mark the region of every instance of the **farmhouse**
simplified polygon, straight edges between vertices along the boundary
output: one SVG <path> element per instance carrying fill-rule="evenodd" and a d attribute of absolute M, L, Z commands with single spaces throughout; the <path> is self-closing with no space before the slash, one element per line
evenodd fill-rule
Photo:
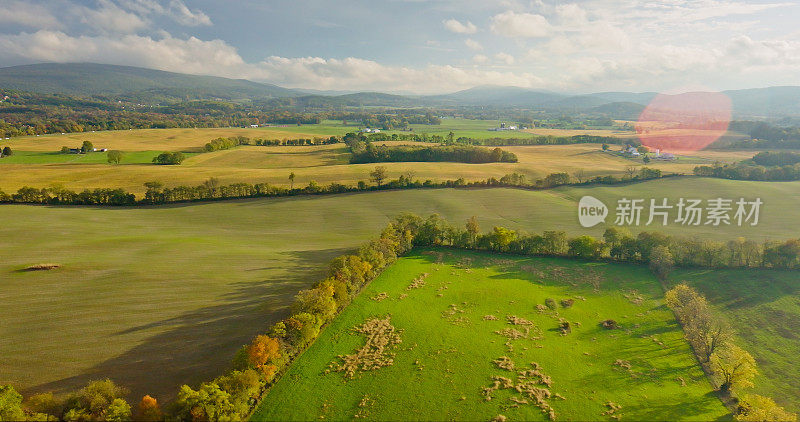
<path fill-rule="evenodd" d="M 514 130 L 518 130 L 518 127 L 515 125 L 511 125 L 507 126 L 505 122 L 501 122 L 499 127 L 495 128 L 491 128 L 487 130 L 492 131 L 501 131 Z"/>

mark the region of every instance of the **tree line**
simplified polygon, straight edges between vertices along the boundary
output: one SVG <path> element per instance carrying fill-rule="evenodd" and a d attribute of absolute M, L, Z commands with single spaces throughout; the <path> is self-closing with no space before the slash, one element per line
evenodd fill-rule
<path fill-rule="evenodd" d="M 734 418 L 741 421 L 797 421 L 797 415 L 789 412 L 776 404 L 771 398 L 753 394 L 742 394 L 742 390 L 754 386 L 754 378 L 758 372 L 756 362 L 752 355 L 735 344 L 735 330 L 726 320 L 712 311 L 706 299 L 694 289 L 682 282 L 665 292 L 665 302 L 675 315 L 683 330 L 685 337 L 694 351 L 703 368 L 726 399 L 731 400 L 735 405 Z"/>
<path fill-rule="evenodd" d="M 737 180 L 766 181 L 789 181 L 800 180 L 800 154 L 788 153 L 763 153 L 756 155 L 752 160 L 745 160 L 731 164 L 716 163 L 712 165 L 698 166 L 694 168 L 694 174 L 700 176 L 721 178 Z M 796 157 L 798 161 L 791 163 Z"/>
<path fill-rule="evenodd" d="M 751 121 L 735 121 L 730 123 L 730 130 L 747 133 L 751 138 L 731 143 L 725 146 L 732 148 L 742 148 L 763 149 L 770 148 L 777 149 L 788 148 L 795 149 L 800 148 L 800 127 L 791 127 L 779 126 L 765 122 Z"/>
<path fill-rule="evenodd" d="M 244 183 L 222 184 L 217 178 L 211 178 L 198 185 L 167 187 L 159 181 L 145 182 L 145 195 L 139 198 L 123 189 L 99 188 L 77 192 L 58 186 L 39 188 L 24 186 L 15 193 L 9 195 L 0 189 L 0 203 L 42 204 L 53 205 L 101 205 L 120 206 L 149 205 L 182 202 L 210 200 L 328 194 L 395 189 L 508 187 L 531 189 L 546 189 L 566 185 L 612 185 L 665 177 L 673 177 L 678 175 L 663 175 L 659 169 L 643 168 L 624 177 L 609 175 L 575 179 L 566 173 L 553 173 L 543 178 L 531 181 L 522 173 L 510 173 L 498 179 L 493 177 L 484 180 L 468 181 L 462 178 L 437 182 L 429 179 L 424 181 L 415 178 L 412 172 L 403 173 L 396 179 L 388 180 L 388 169 L 379 165 L 370 174 L 370 180 L 376 183 L 370 186 L 363 180 L 354 185 L 346 185 L 335 182 L 323 186 L 312 180 L 303 188 L 294 188 L 294 172 L 289 177 L 293 187 L 288 188 L 265 183 Z"/>
<path fill-rule="evenodd" d="M 491 149 L 473 146 L 459 145 L 419 146 L 375 146 L 372 142 L 368 142 L 363 145 L 350 145 L 352 155 L 349 163 L 357 164 L 383 162 L 457 162 L 474 164 L 499 162 L 514 163 L 519 160 L 514 153 L 497 148 Z"/>

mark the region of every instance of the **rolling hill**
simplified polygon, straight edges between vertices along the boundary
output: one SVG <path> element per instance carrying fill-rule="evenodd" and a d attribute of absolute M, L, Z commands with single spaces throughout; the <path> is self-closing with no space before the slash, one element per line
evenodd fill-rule
<path fill-rule="evenodd" d="M 183 74 L 135 67 L 87 63 L 44 63 L 0 68 L 0 88 L 50 94 L 54 93 L 81 96 L 106 96 L 119 97 L 137 101 L 147 101 L 153 99 L 212 99 L 216 98 L 230 100 L 284 97 L 295 97 L 303 94 L 273 85 L 253 82 L 248 80 Z"/>

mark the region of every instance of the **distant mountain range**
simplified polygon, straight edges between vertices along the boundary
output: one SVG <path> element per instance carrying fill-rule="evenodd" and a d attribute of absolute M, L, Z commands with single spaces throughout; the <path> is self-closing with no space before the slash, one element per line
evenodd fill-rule
<path fill-rule="evenodd" d="M 48 63 L 0 68 L 0 88 L 51 94 L 56 93 L 75 96 L 97 96 L 149 103 L 164 101 L 203 99 L 215 99 L 231 101 L 245 101 L 290 98 L 289 103 L 305 107 L 340 106 L 386 106 L 390 107 L 441 106 L 514 107 L 535 109 L 556 112 L 573 112 L 610 115 L 619 118 L 636 117 L 658 93 L 603 92 L 581 95 L 574 95 L 515 87 L 481 86 L 449 94 L 420 96 L 410 95 L 399 95 L 371 92 L 347 92 L 289 89 L 270 84 L 254 82 L 248 80 L 183 74 L 136 67 L 85 63 L 72 63 L 62 64 Z M 735 116 L 740 117 L 772 117 L 800 115 L 800 86 L 788 86 L 753 89 L 723 91 L 732 100 Z"/>

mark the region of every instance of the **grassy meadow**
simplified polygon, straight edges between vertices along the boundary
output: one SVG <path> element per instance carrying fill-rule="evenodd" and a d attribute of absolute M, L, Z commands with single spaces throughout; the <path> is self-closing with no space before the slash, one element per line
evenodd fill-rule
<path fill-rule="evenodd" d="M 375 280 L 332 322 L 266 395 L 252 420 L 347 420 L 360 417 L 372 420 L 489 420 L 501 414 L 512 420 L 548 420 L 547 415 L 524 393 L 502 388 L 487 395 L 483 389 L 493 385 L 493 377 L 506 377 L 519 386 L 523 379 L 521 372 L 537 367 L 552 382 L 539 381 L 539 387 L 548 389 L 552 396 L 545 400 L 558 420 L 677 420 L 714 420 L 727 414 L 693 356 L 671 311 L 662 304 L 660 285 L 644 266 L 585 263 L 573 260 L 518 257 L 440 249 L 415 253 L 401 259 Z M 372 370 L 356 370 L 351 379 L 339 370 L 342 355 L 352 354 L 364 346 L 365 338 L 352 330 L 369 319 L 388 317 L 399 333 L 402 342 L 388 351 L 393 364 Z M 513 362 L 514 368 L 502 368 L 494 360 L 505 358 Z M 613 318 L 619 329 L 605 329 L 600 322 Z M 562 321 L 569 321 L 571 332 L 565 335 L 558 329 Z M 610 414 L 609 402 L 622 407 Z M 423 276 L 424 286 L 413 282 Z M 524 374 L 530 380 L 537 380 L 534 375 Z M 555 306 L 544 306 L 549 298 Z"/>
<path fill-rule="evenodd" d="M 719 313 L 729 320 L 737 333 L 737 343 L 753 355 L 756 360 L 760 374 L 756 377 L 754 392 L 771 397 L 791 412 L 800 412 L 800 368 L 797 364 L 797 352 L 800 348 L 800 282 L 797 271 L 754 270 L 691 270 L 677 271 L 671 278 L 673 282 L 686 281 L 704 295 Z"/>
<path fill-rule="evenodd" d="M 605 225 L 583 230 L 576 220 L 578 198 L 589 193 L 610 203 L 624 196 L 650 197 L 663 194 L 672 197 L 761 196 L 765 202 L 761 224 L 755 227 L 684 227 L 676 224 L 653 228 L 663 232 L 723 240 L 744 236 L 755 239 L 800 237 L 793 215 L 784 211 L 800 208 L 799 183 L 742 182 L 693 178 L 652 181 L 619 187 L 563 188 L 547 191 L 529 191 L 514 189 L 440 189 L 373 192 L 327 196 L 240 200 L 153 207 L 118 208 L 0 205 L 0 304 L 4 311 L 0 347 L 5 364 L 0 367 L 0 382 L 10 382 L 26 391 L 62 391 L 83 385 L 87 380 L 108 376 L 131 388 L 134 395 L 155 394 L 159 400 L 169 398 L 180 384 L 211 379 L 225 368 L 238 347 L 288 313 L 287 307 L 295 293 L 323 278 L 327 261 L 360 245 L 398 214 L 407 211 L 423 215 L 435 212 L 457 224 L 477 215 L 484 231 L 496 225 L 527 231 L 564 230 L 572 234 L 602 235 Z M 42 263 L 57 263 L 63 267 L 50 271 L 23 271 L 28 266 Z"/>

